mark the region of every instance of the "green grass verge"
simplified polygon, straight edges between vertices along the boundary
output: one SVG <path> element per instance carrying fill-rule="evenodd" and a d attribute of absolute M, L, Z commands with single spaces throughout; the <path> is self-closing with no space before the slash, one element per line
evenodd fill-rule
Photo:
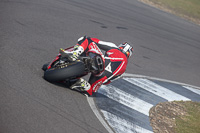
<path fill-rule="evenodd" d="M 186 115 L 182 117 L 176 118 L 176 129 L 175 127 L 176 133 L 200 133 L 200 103 L 196 102 L 186 102 L 180 101 L 182 102 L 178 102 L 183 105 L 184 105 L 185 109 L 186 109 L 187 115 Z"/>
<path fill-rule="evenodd" d="M 191 18 L 200 20 L 200 0 L 148 0 L 151 1 L 154 3 L 171 10 L 176 14 L 180 16 L 183 16 Z"/>

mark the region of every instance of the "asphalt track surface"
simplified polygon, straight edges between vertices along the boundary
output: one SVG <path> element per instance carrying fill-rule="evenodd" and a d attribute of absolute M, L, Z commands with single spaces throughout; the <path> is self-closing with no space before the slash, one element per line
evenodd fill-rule
<path fill-rule="evenodd" d="M 86 97 L 65 87 L 52 84 L 47 82 L 42 78 L 43 72 L 41 69 L 42 65 L 54 58 L 57 54 L 60 47 L 64 48 L 76 44 L 78 38 L 84 35 L 95 37 L 105 41 L 110 41 L 118 44 L 122 42 L 127 41 L 134 44 L 134 52 L 133 57 L 129 61 L 126 73 L 131 73 L 156 77 L 176 81 L 193 85 L 200 86 L 200 27 L 173 15 L 164 12 L 134 0 L 100 0 L 35 0 L 0 0 L 0 82 L 0 133 L 53 133 L 57 132 L 62 133 L 104 133 L 108 131 L 103 127 L 94 114 L 87 102 Z"/>

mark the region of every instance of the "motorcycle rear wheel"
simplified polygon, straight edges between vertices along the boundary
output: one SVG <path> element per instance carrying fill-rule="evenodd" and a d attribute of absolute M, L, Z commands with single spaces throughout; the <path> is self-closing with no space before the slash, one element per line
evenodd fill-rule
<path fill-rule="evenodd" d="M 75 78 L 85 74 L 85 67 L 84 63 L 80 61 L 75 61 L 77 62 L 73 62 L 73 63 L 68 65 L 68 66 L 64 68 L 54 69 L 56 68 L 47 69 L 44 73 L 44 79 L 50 82 L 64 81 L 64 80 L 72 78 Z"/>

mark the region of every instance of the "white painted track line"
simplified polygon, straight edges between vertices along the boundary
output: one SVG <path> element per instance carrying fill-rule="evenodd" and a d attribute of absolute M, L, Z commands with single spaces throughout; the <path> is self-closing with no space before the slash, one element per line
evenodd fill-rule
<path fill-rule="evenodd" d="M 118 102 L 119 103 L 120 103 L 128 107 L 144 114 L 148 116 L 149 116 L 149 111 L 152 106 L 153 108 L 153 105 L 142 100 L 136 97 L 134 97 L 134 96 L 119 89 L 111 85 L 107 85 L 106 87 L 104 84 L 98 92 Z"/>
<path fill-rule="evenodd" d="M 97 108 L 92 97 L 87 97 L 87 100 L 92 110 L 96 116 L 105 128 L 109 133 L 115 133 L 113 131 L 108 125 L 105 121 L 100 113 Z"/>
<path fill-rule="evenodd" d="M 190 99 L 176 93 L 172 91 L 157 84 L 149 80 L 145 79 L 129 78 L 124 78 L 124 80 L 125 80 L 142 88 L 143 89 L 144 89 L 156 95 L 168 100 L 168 101 L 181 100 L 190 100 Z"/>
<path fill-rule="evenodd" d="M 184 86 L 188 86 L 192 88 L 200 90 L 200 87 L 195 86 L 183 83 L 175 81 L 164 79 L 153 77 L 141 75 L 126 73 L 125 73 L 121 76 L 123 77 L 138 78 L 140 78 L 152 80 L 156 80 L 170 83 L 174 84 L 178 84 Z"/>
<path fill-rule="evenodd" d="M 200 95 L 200 90 L 192 88 L 193 87 L 183 86 L 185 88 L 199 95 Z"/>
<path fill-rule="evenodd" d="M 116 132 L 117 133 L 135 133 L 133 132 L 142 133 L 153 133 L 153 132 L 143 128 L 127 121 L 119 117 L 104 110 L 101 110 L 104 115 L 106 119 L 113 128 L 114 126 L 114 128 Z"/>
<path fill-rule="evenodd" d="M 182 100 L 186 101 L 191 99 L 186 97 L 172 91 L 151 81 L 152 80 L 156 80 L 171 83 L 178 84 L 186 89 L 187 89 L 199 95 L 200 95 L 200 87 L 193 86 L 182 83 L 172 81 L 168 80 L 150 77 L 146 76 L 130 74 L 123 74 L 124 78 L 123 79 L 147 91 L 165 99 L 169 101 L 173 101 L 175 100 L 179 101 Z M 104 116 L 101 115 L 94 102 L 93 98 L 89 97 L 87 97 L 88 102 L 91 108 L 104 127 L 106 128 L 109 133 L 130 133 L 134 132 L 141 133 L 154 133 L 147 128 L 148 129 L 146 129 L 135 124 L 131 122 L 126 120 L 122 117 L 111 113 L 103 109 L 101 109 L 101 113 L 102 112 Z M 130 110 L 137 111 L 147 116 L 148 117 L 150 108 L 154 106 L 153 105 L 142 100 L 137 97 L 126 92 L 110 84 L 110 85 L 103 86 L 99 89 L 98 93 L 100 93 L 117 102 L 124 105 L 125 106 L 130 108 Z M 107 122 L 104 122 L 106 118 Z M 113 130 L 111 128 L 112 126 Z"/>

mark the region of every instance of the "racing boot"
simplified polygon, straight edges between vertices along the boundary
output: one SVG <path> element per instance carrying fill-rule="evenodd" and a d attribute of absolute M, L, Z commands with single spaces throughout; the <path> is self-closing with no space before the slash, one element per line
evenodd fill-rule
<path fill-rule="evenodd" d="M 90 88 L 91 87 L 90 83 L 87 83 L 89 82 L 84 79 L 82 78 L 81 77 L 78 81 L 71 86 L 69 87 L 72 89 L 77 90 L 81 92 L 87 92 Z"/>
<path fill-rule="evenodd" d="M 76 45 L 74 48 L 74 50 L 70 52 L 63 50 L 65 49 L 60 48 L 60 50 L 59 51 L 62 57 L 66 57 L 71 61 L 76 61 L 79 56 L 84 52 L 84 50 L 82 46 Z"/>

